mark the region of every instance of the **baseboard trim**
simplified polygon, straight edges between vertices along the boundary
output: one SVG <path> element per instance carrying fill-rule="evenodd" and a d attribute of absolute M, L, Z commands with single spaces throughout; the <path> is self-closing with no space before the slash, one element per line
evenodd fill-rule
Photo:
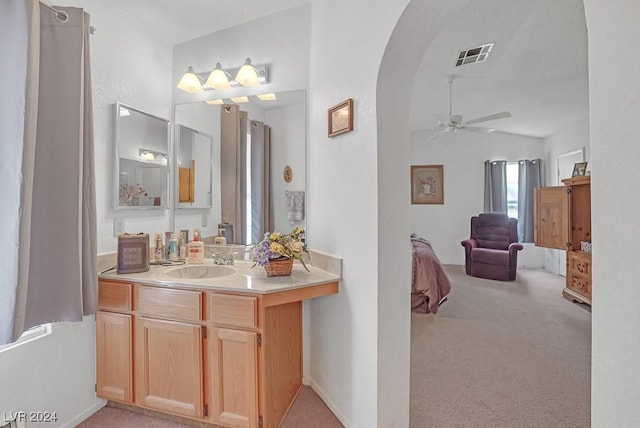
<path fill-rule="evenodd" d="M 102 399 L 98 399 L 95 403 L 88 408 L 83 411 L 66 423 L 60 426 L 60 428 L 74 428 L 82 422 L 87 419 L 98 411 L 106 405 L 107 401 Z"/>
<path fill-rule="evenodd" d="M 318 396 L 324 401 L 327 406 L 344 426 L 346 428 L 348 428 L 352 426 L 348 419 L 346 417 L 329 397 L 327 393 L 312 379 L 304 377 L 303 382 L 311 387 Z"/>

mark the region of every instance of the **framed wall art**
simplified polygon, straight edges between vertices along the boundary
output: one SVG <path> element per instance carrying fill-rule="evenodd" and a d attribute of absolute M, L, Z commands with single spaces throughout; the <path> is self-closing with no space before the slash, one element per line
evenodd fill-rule
<path fill-rule="evenodd" d="M 411 204 L 444 204 L 443 165 L 412 165 L 410 173 L 411 175 Z"/>
<path fill-rule="evenodd" d="M 348 99 L 328 109 L 328 137 L 334 137 L 353 130 L 353 99 Z"/>
<path fill-rule="evenodd" d="M 572 173 L 572 177 L 582 176 L 586 176 L 585 175 L 587 164 L 587 162 L 580 162 L 574 164 L 574 168 Z"/>

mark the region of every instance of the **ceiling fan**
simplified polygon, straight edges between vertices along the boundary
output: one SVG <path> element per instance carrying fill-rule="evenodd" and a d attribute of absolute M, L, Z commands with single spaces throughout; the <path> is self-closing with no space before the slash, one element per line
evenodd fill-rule
<path fill-rule="evenodd" d="M 511 117 L 512 115 L 507 111 L 502 112 L 476 118 L 471 120 L 463 121 L 462 115 L 452 114 L 452 86 L 454 78 L 450 77 L 448 81 L 449 85 L 449 114 L 447 120 L 444 122 L 440 120 L 438 126 L 431 129 L 432 130 L 440 129 L 440 130 L 427 139 L 427 142 L 439 135 L 443 133 L 451 133 L 459 130 L 483 133 L 490 133 L 496 130 L 492 128 L 486 128 L 474 126 L 468 126 L 475 124 L 488 121 Z"/>

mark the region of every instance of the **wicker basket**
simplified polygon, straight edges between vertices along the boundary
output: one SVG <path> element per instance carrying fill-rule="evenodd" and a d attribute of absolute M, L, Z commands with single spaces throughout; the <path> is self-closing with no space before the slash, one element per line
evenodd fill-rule
<path fill-rule="evenodd" d="M 285 258 L 275 259 L 268 262 L 264 267 L 269 277 L 280 276 L 287 276 L 291 275 L 293 264 L 293 259 Z"/>

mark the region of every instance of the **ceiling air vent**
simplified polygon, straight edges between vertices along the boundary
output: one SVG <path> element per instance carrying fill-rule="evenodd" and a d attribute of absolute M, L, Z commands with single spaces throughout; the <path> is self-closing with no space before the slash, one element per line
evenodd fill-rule
<path fill-rule="evenodd" d="M 460 51 L 457 58 L 455 66 L 457 67 L 468 64 L 483 62 L 486 60 L 493 47 L 494 43 L 491 43 Z"/>

